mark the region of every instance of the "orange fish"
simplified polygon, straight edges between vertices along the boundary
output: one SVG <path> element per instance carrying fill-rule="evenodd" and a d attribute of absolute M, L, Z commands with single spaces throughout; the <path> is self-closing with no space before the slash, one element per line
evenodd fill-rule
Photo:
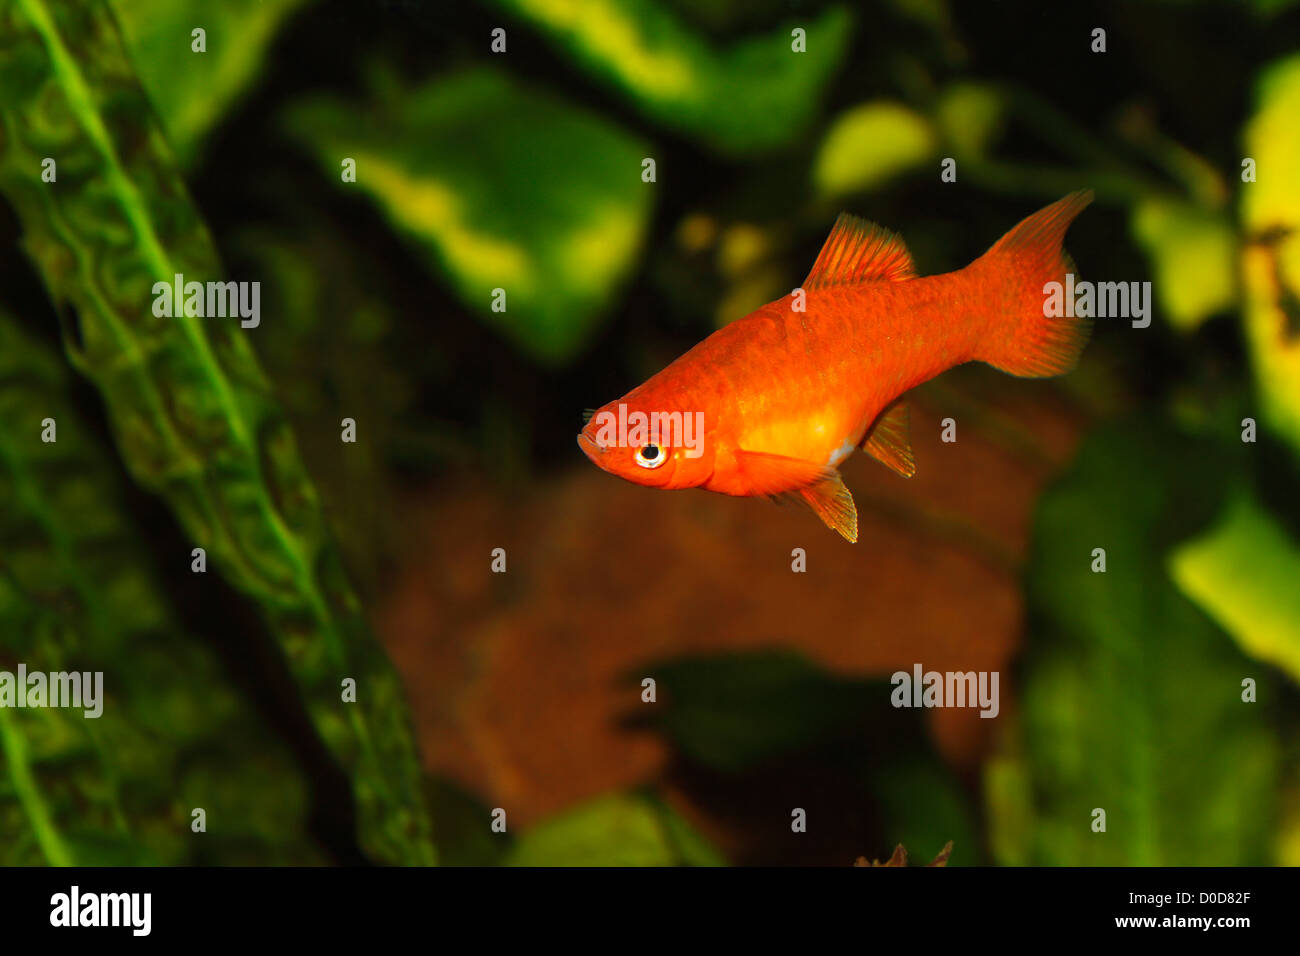
<path fill-rule="evenodd" d="M 1045 316 L 1046 283 L 1063 281 L 1075 266 L 1061 248 L 1066 228 L 1093 198 L 1090 190 L 1071 194 L 1025 219 L 965 269 L 918 278 L 905 243 L 887 229 L 841 213 L 802 287 L 715 332 L 627 395 L 593 412 L 577 441 L 584 452 L 602 469 L 637 484 L 668 489 L 695 487 L 726 494 L 800 500 L 849 541 L 857 541 L 857 508 L 836 467 L 858 447 L 907 478 L 915 473 L 903 393 L 955 366 L 977 360 L 1016 376 L 1045 378 L 1073 368 L 1090 332 L 1087 318 Z"/>

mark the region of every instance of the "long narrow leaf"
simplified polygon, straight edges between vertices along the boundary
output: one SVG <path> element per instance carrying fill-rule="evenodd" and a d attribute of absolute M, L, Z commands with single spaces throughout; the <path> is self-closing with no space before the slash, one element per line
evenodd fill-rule
<path fill-rule="evenodd" d="M 189 197 L 126 55 L 113 17 L 99 0 L 17 0 L 0 10 L 0 86 L 8 92 L 0 107 L 0 189 L 16 209 L 25 232 L 25 244 L 62 316 L 68 356 L 101 390 L 122 455 L 136 480 L 163 497 L 215 569 L 258 603 L 286 656 L 319 734 L 350 776 L 357 799 L 361 845 L 379 861 L 418 863 L 434 859 L 414 746 L 398 678 L 370 635 L 331 541 L 317 496 L 269 387 L 238 318 L 158 317 L 152 307 L 155 282 L 225 280 L 213 243 Z M 349 677 L 357 682 L 357 703 L 343 702 L 340 687 Z M 41 178 L 47 157 L 56 163 L 54 181 Z"/>

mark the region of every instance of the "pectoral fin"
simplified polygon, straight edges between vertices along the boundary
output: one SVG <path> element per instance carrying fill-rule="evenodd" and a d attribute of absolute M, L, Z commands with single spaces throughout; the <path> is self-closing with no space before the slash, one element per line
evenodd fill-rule
<path fill-rule="evenodd" d="M 774 496 L 787 492 L 791 492 L 838 475 L 834 469 L 814 462 L 775 454 L 737 449 L 734 454 L 738 470 L 743 477 L 748 494 Z"/>
<path fill-rule="evenodd" d="M 898 401 L 883 412 L 870 429 L 862 445 L 864 451 L 904 477 L 912 477 L 916 470 L 914 458 L 910 444 L 908 411 L 905 402 Z"/>

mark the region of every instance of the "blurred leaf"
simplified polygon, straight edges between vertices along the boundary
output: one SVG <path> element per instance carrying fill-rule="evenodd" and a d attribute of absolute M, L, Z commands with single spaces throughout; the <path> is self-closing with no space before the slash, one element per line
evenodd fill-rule
<path fill-rule="evenodd" d="M 850 680 L 834 677 L 795 653 L 772 651 L 687 658 L 651 667 L 664 698 L 664 712 L 656 721 L 683 757 L 726 774 L 748 774 L 768 764 L 777 773 L 792 759 L 813 757 L 832 764 L 862 786 L 859 802 L 888 842 L 941 846 L 947 840 L 957 839 L 965 863 L 974 864 L 977 840 L 968 800 L 961 786 L 934 753 L 926 737 L 924 714 L 891 706 L 892 683 L 882 680 Z"/>
<path fill-rule="evenodd" d="M 419 769 L 400 683 L 373 639 L 334 547 L 313 486 L 244 331 L 234 318 L 158 317 L 151 306 L 153 284 L 181 274 L 189 281 L 225 280 L 213 244 L 174 167 L 105 5 L 95 0 L 19 0 L 0 11 L 0 113 L 6 134 L 0 154 L 0 186 L 22 224 L 26 248 L 60 314 L 68 358 L 98 386 L 123 458 L 139 484 L 163 497 L 196 544 L 206 548 L 211 567 L 257 603 L 288 662 L 320 737 L 349 776 L 357 799 L 361 845 L 378 860 L 426 863 L 432 860 Z M 59 157 L 57 188 L 41 181 L 42 157 Z M 341 702 L 342 679 L 357 681 L 357 703 Z"/>
<path fill-rule="evenodd" d="M 1256 110 L 1243 131 L 1246 156 L 1256 160 L 1258 176 L 1255 183 L 1241 183 L 1243 219 L 1252 231 L 1261 231 L 1275 225 L 1300 223 L 1300 184 L 1293 175 L 1300 152 L 1300 129 L 1294 121 L 1300 106 L 1300 53 L 1272 64 L 1262 71 L 1256 83 Z"/>
<path fill-rule="evenodd" d="M 727 859 L 706 838 L 680 815 L 667 806 L 657 804 L 660 822 L 664 828 L 681 864 L 699 867 L 719 867 L 727 865 Z"/>
<path fill-rule="evenodd" d="M 1071 474 L 1043 499 L 1036 528 L 1028 594 L 1039 622 L 1024 669 L 1023 713 L 1026 763 L 1035 820 L 1032 863 L 1079 865 L 1259 865 L 1271 862 L 1279 756 L 1264 710 L 1240 700 L 1241 679 L 1259 672 L 1208 619 L 1175 588 L 1165 572 L 1165 552 L 1207 520 L 1221 501 L 1223 458 L 1213 446 L 1184 439 L 1147 420 L 1129 420 L 1092 436 L 1086 443 Z M 1092 572 L 1093 548 L 1106 549 L 1106 573 Z M 1106 833 L 1091 831 L 1095 807 L 1106 811 Z M 1260 698 L 1268 700 L 1267 675 L 1260 675 Z"/>
<path fill-rule="evenodd" d="M 224 0 L 216 4 L 199 0 L 109 0 L 141 82 L 158 112 L 172 148 L 184 166 L 192 162 L 203 137 L 254 81 L 266 60 L 269 47 L 281 23 L 307 0 Z M 198 27 L 206 31 L 205 52 L 193 52 L 192 31 Z"/>
<path fill-rule="evenodd" d="M 846 7 L 833 7 L 816 16 L 791 20 L 769 34 L 743 40 L 723 50 L 714 50 L 653 0 L 491 0 L 494 5 L 531 23 L 592 74 L 613 85 L 654 121 L 689 134 L 724 153 L 741 154 L 794 142 L 815 117 L 822 91 L 841 60 L 849 39 L 851 18 Z M 806 30 L 806 52 L 793 52 L 793 28 Z"/>
<path fill-rule="evenodd" d="M 722 859 L 692 828 L 668 809 L 640 796 L 610 795 L 531 828 L 515 845 L 505 862 L 513 866 L 637 866 L 720 865 Z"/>
<path fill-rule="evenodd" d="M 890 760 L 888 768 L 872 773 L 871 791 L 880 809 L 884 831 L 890 840 L 906 846 L 921 847 L 942 846 L 946 840 L 950 845 L 943 859 L 946 864 L 954 841 L 958 848 L 957 864 L 976 864 L 977 831 L 963 791 L 950 772 L 934 759 L 922 754 Z"/>
<path fill-rule="evenodd" d="M 813 746 L 859 717 L 872 702 L 888 701 L 889 686 L 833 678 L 798 655 L 782 652 L 759 652 L 746 654 L 684 659 L 653 667 L 660 688 L 669 701 L 660 726 L 684 754 L 708 766 L 727 771 L 742 771 L 771 758 Z"/>
<path fill-rule="evenodd" d="M 291 128 L 316 153 L 330 177 L 339 177 L 343 157 L 357 160 L 357 185 L 382 207 L 392 224 L 417 243 L 445 273 L 463 302 L 532 354 L 550 361 L 566 360 L 585 343 L 598 318 L 633 265 L 643 237 L 656 187 L 641 180 L 642 160 L 651 150 L 604 121 L 486 69 L 451 76 L 405 94 L 357 106 L 332 100 L 309 103 L 291 113 Z M 505 289 L 506 311 L 492 311 L 494 290 Z M 519 143 L 530 143 L 530 152 L 521 153 Z"/>
<path fill-rule="evenodd" d="M 935 118 L 946 143 L 950 145 L 957 158 L 983 156 L 1000 134 L 1005 121 L 1006 105 L 1000 92 L 992 85 L 964 81 L 955 83 L 945 89 L 939 101 Z"/>
<path fill-rule="evenodd" d="M 756 269 L 732 282 L 714 307 L 714 326 L 720 328 L 747 315 L 767 303 L 780 298 L 788 292 L 784 280 L 788 278 L 784 271 L 774 266 Z"/>
<path fill-rule="evenodd" d="M 951 16 L 948 0 L 889 0 L 889 5 L 902 14 L 923 24 L 932 29 L 939 30 L 951 27 Z"/>
<path fill-rule="evenodd" d="M 401 535 L 388 501 L 385 467 L 394 457 L 399 431 L 420 428 L 427 420 L 409 412 L 418 377 L 439 360 L 427 350 L 410 348 L 408 336 L 424 336 L 424 326 L 398 322 L 401 299 L 386 288 L 385 251 L 360 247 L 308 196 L 299 197 L 286 183 L 279 229 L 261 225 L 240 229 L 231 244 L 262 278 L 262 311 L 277 318 L 258 327 L 257 353 L 291 424 L 302 455 L 314 479 L 352 579 L 363 595 L 375 593 L 381 585 L 383 561 Z M 340 420 L 352 416 L 364 430 L 364 438 L 339 456 Z"/>
<path fill-rule="evenodd" d="M 1032 862 L 1034 821 L 1029 770 L 1021 757 L 998 754 L 986 761 L 983 769 L 982 782 L 988 832 L 988 841 L 994 864 L 1002 866 L 1027 866 Z"/>
<path fill-rule="evenodd" d="M 1242 184 L 1242 217 L 1248 241 L 1243 250 L 1246 337 L 1262 404 L 1262 421 L 1287 441 L 1300 459 L 1300 176 L 1300 122 L 1300 54 L 1272 65 L 1262 73 L 1257 90 L 1258 109 L 1244 130 L 1244 155 L 1256 161 L 1258 182 Z"/>
<path fill-rule="evenodd" d="M 1289 779 L 1284 784 L 1281 800 L 1283 807 L 1277 842 L 1277 865 L 1293 867 L 1300 866 L 1300 773 L 1296 773 L 1297 762 L 1293 758 L 1290 762 L 1292 769 Z"/>
<path fill-rule="evenodd" d="M 1256 12 L 1265 17 L 1272 17 L 1277 15 L 1288 9 L 1295 4 L 1298 0 L 1249 0 L 1250 4 Z"/>
<path fill-rule="evenodd" d="M 430 804 L 434 821 L 434 838 L 438 849 L 440 865 L 449 866 L 484 866 L 499 865 L 514 843 L 510 833 L 496 833 L 491 830 L 491 809 L 445 778 L 435 777 L 429 783 Z"/>
<path fill-rule="evenodd" d="M 1280 525 L 1244 491 L 1232 497 L 1219 522 L 1204 534 L 1181 545 L 1169 557 L 1171 575 L 1182 591 L 1229 633 L 1250 656 L 1281 667 L 1300 683 L 1300 552 L 1300 548 Z"/>
<path fill-rule="evenodd" d="M 836 118 L 821 146 L 814 165 L 813 180 L 819 192 L 830 196 L 873 188 L 927 160 L 936 149 L 937 137 L 928 120 L 901 104 L 877 101 L 850 109 Z"/>
<path fill-rule="evenodd" d="M 70 378 L 52 350 L 22 334 L 9 316 L 0 311 L 0 629 L 5 636 L 0 668 L 12 671 L 17 660 L 34 670 L 100 671 L 104 676 L 101 717 L 88 718 L 77 710 L 0 710 L 0 864 L 266 864 L 320 862 L 306 832 L 306 794 L 302 779 L 286 751 L 231 689 L 215 657 L 173 617 L 165 590 L 149 571 L 150 560 L 137 531 L 124 519 L 116 468 L 108 452 L 89 438 L 68 395 Z M 195 806 L 207 809 L 211 828 L 201 839 L 190 833 L 189 812 Z M 58 441 L 41 441 L 42 419 L 55 419 Z"/>
<path fill-rule="evenodd" d="M 1171 322 L 1182 331 L 1192 331 L 1214 313 L 1230 308 L 1236 301 L 1235 261 L 1238 242 L 1225 216 L 1185 203 L 1156 199 L 1141 201 L 1133 212 L 1131 226 L 1134 236 L 1152 262 L 1154 293 Z"/>

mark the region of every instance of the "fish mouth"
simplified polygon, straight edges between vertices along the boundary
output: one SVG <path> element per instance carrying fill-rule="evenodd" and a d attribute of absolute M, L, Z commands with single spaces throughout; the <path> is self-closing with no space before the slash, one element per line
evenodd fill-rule
<path fill-rule="evenodd" d="M 584 433 L 580 433 L 577 437 L 577 442 L 582 450 L 592 462 L 599 466 L 603 467 L 602 461 L 603 449 L 594 441 Z"/>

